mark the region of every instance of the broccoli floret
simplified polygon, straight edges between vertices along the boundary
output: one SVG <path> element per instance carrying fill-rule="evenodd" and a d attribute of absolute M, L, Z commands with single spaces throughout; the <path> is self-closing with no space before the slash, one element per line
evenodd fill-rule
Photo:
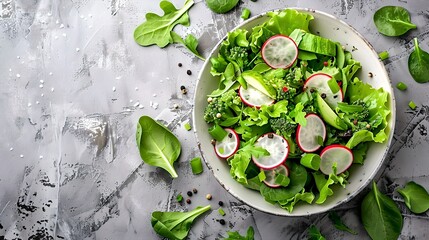
<path fill-rule="evenodd" d="M 244 67 L 244 66 L 248 65 L 249 61 L 249 54 L 247 50 L 249 50 L 247 48 L 238 46 L 235 46 L 228 50 L 227 57 L 228 60 L 236 62 L 240 67 L 242 70 Z"/>
<path fill-rule="evenodd" d="M 288 120 L 285 116 L 281 116 L 283 117 L 275 118 L 271 118 L 269 119 L 269 123 L 273 131 L 274 131 L 278 134 L 280 134 L 286 137 L 290 137 L 295 131 L 297 126 L 297 124 L 293 122 Z"/>
<path fill-rule="evenodd" d="M 237 116 L 241 110 L 241 105 L 242 103 L 240 98 L 235 90 L 231 89 L 226 92 L 218 97 L 209 97 L 208 100 L 209 103 L 205 110 L 204 114 L 204 118 L 207 123 L 215 122 L 216 123 L 221 122 L 229 118 Z"/>

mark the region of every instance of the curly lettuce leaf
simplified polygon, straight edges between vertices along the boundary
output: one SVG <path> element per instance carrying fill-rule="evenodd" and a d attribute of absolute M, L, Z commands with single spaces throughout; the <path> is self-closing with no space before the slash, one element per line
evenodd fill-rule
<path fill-rule="evenodd" d="M 355 133 L 350 139 L 347 144 L 347 147 L 352 148 L 356 146 L 361 142 L 372 141 L 379 143 L 381 143 L 387 140 L 389 131 L 388 125 L 387 118 L 391 112 L 388 106 L 389 93 L 385 91 L 381 88 L 375 89 L 370 85 L 363 82 L 356 78 L 350 85 L 347 94 L 351 102 L 361 100 L 365 103 L 368 108 L 369 112 L 369 121 L 371 128 L 370 130 L 361 130 Z"/>
<path fill-rule="evenodd" d="M 313 175 L 316 185 L 316 186 L 319 191 L 319 196 L 317 200 L 316 199 L 316 204 L 323 204 L 329 196 L 333 195 L 333 190 L 329 187 L 334 184 L 339 184 L 343 187 L 345 187 L 347 182 L 346 178 L 347 179 L 348 175 L 344 173 L 337 175 L 335 170 L 333 174 L 332 172 L 328 177 L 328 179 L 326 179 L 326 175 L 323 174 L 319 172 L 314 172 Z"/>
<path fill-rule="evenodd" d="M 298 193 L 285 204 L 282 204 L 281 206 L 282 208 L 288 210 L 286 211 L 292 212 L 294 207 L 298 202 L 303 201 L 309 203 L 307 204 L 311 204 L 313 201 L 315 197 L 315 195 L 311 192 L 305 192 L 305 189 L 302 190 L 302 191 Z"/>
<path fill-rule="evenodd" d="M 256 157 L 265 156 L 269 155 L 268 151 L 261 147 L 258 147 L 253 145 L 255 138 L 250 141 L 246 143 L 246 145 L 242 148 L 228 160 L 229 165 L 231 166 L 230 173 L 233 178 L 240 183 L 247 184 L 247 175 L 246 171 L 249 165 L 252 156 Z"/>
<path fill-rule="evenodd" d="M 278 12 L 269 12 L 268 15 L 270 18 L 266 24 L 266 28 L 276 34 L 281 34 L 289 36 L 295 29 L 301 29 L 309 33 L 309 22 L 315 18 L 311 15 L 306 13 L 301 13 L 296 10 L 292 9 L 286 9 Z"/>

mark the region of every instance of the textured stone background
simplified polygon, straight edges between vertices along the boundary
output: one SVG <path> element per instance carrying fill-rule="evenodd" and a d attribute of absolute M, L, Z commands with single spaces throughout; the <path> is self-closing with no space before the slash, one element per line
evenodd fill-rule
<path fill-rule="evenodd" d="M 193 133 L 184 130 L 183 124 L 191 120 L 192 100 L 197 74 L 203 62 L 188 54 L 185 49 L 173 45 L 161 50 L 157 47 L 140 48 L 133 40 L 133 29 L 144 20 L 146 12 L 160 12 L 157 0 L 109 0 L 99 1 L 77 0 L 2 0 L 0 6 L 0 157 L 0 239 L 159 239 L 150 226 L 150 213 L 155 210 L 182 210 L 209 203 L 204 196 L 210 192 L 214 197 L 212 203 L 214 211 L 195 223 L 188 239 L 214 239 L 224 236 L 229 229 L 244 231 L 251 225 L 256 229 L 256 239 L 303 239 L 310 224 L 316 224 L 328 239 L 369 239 L 359 220 L 359 205 L 362 194 L 352 201 L 339 207 L 338 211 L 350 227 L 359 231 L 357 236 L 335 230 L 325 214 L 299 218 L 276 217 L 252 209 L 233 198 L 220 186 L 207 169 L 203 175 L 193 176 L 189 168 L 188 161 L 199 154 Z M 192 33 L 200 39 L 200 50 L 206 57 L 214 45 L 240 21 L 241 8 L 247 7 L 255 14 L 278 8 L 291 7 L 307 7 L 327 12 L 349 23 L 368 39 L 378 52 L 388 50 L 391 56 L 385 63 L 393 84 L 403 80 L 410 87 L 405 93 L 394 89 L 397 102 L 397 121 L 394 141 L 388 159 L 388 165 L 379 181 L 379 186 L 399 204 L 405 218 L 401 239 L 429 239 L 429 213 L 415 215 L 409 212 L 394 189 L 413 179 L 429 190 L 429 143 L 427 132 L 429 121 L 429 85 L 415 83 L 407 71 L 407 58 L 412 49 L 411 40 L 417 36 L 423 49 L 429 51 L 429 2 L 425 0 L 411 1 L 328 0 L 314 1 L 289 1 L 271 0 L 245 1 L 230 13 L 223 15 L 213 14 L 200 0 L 190 10 L 191 26 L 187 28 L 179 26 L 175 29 L 179 34 Z M 174 181 L 162 170 L 143 164 L 139 157 L 134 138 L 136 122 L 141 115 L 148 115 L 163 121 L 182 141 L 183 152 L 176 166 L 180 177 Z M 372 15 L 378 8 L 386 5 L 398 5 L 406 7 L 418 28 L 401 37 L 389 38 L 378 34 L 372 21 Z M 192 205 L 178 205 L 174 199 L 179 192 L 183 193 L 195 187 L 200 190 L 192 199 Z M 219 215 L 216 210 L 218 200 L 224 200 L 227 224 L 223 227 L 218 223 Z M 412 112 L 406 104 L 413 99 L 419 107 Z M 190 92 L 186 95 L 180 94 L 180 85 L 185 85 Z M 174 0 L 175 6 L 182 6 L 183 0 Z M 186 73 L 187 68 L 194 72 L 190 77 Z M 178 62 L 184 63 L 182 69 L 177 66 Z M 180 109 L 173 109 L 176 103 Z"/>

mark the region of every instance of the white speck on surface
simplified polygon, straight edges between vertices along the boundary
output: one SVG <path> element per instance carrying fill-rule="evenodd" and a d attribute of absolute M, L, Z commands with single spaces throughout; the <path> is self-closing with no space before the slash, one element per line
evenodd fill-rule
<path fill-rule="evenodd" d="M 138 91 L 140 89 L 137 87 L 135 87 L 135 91 Z"/>
<path fill-rule="evenodd" d="M 22 154 L 21 153 L 20 158 L 23 158 L 25 156 Z"/>
<path fill-rule="evenodd" d="M 170 80 L 170 78 L 168 77 L 166 77 L 166 80 Z"/>
<path fill-rule="evenodd" d="M 13 147 L 12 146 L 9 150 L 9 151 L 13 151 Z"/>
<path fill-rule="evenodd" d="M 112 87 L 112 91 L 115 92 L 116 91 L 116 87 Z"/>
<path fill-rule="evenodd" d="M 40 102 L 38 101 L 36 101 L 37 106 Z"/>
<path fill-rule="evenodd" d="M 143 105 L 139 105 L 139 108 L 142 109 L 145 107 Z"/>
<path fill-rule="evenodd" d="M 20 56 L 17 56 L 17 59 L 20 59 Z"/>
<path fill-rule="evenodd" d="M 44 86 L 45 85 L 41 84 L 40 83 L 39 88 L 43 88 Z"/>
<path fill-rule="evenodd" d="M 41 82 L 43 85 L 44 81 L 45 80 L 40 80 L 40 84 Z"/>
<path fill-rule="evenodd" d="M 19 78 L 22 76 L 20 74 L 16 74 L 16 77 Z"/>
<path fill-rule="evenodd" d="M 119 80 L 123 77 L 122 76 L 118 76 L 114 79 Z"/>
<path fill-rule="evenodd" d="M 158 108 L 159 104 L 155 102 L 156 103 L 153 103 L 152 107 L 156 110 Z"/>
<path fill-rule="evenodd" d="M 85 17 L 83 15 L 79 15 L 81 16 L 79 17 L 83 19 Z"/>
<path fill-rule="evenodd" d="M 41 97 L 44 97 L 44 93 L 43 94 L 42 92 Z"/>
<path fill-rule="evenodd" d="M 149 104 L 150 107 L 154 106 L 153 105 L 153 101 L 150 101 Z"/>
<path fill-rule="evenodd" d="M 88 14 L 88 17 L 91 18 L 92 18 L 92 14 Z"/>
<path fill-rule="evenodd" d="M 91 29 L 92 27 L 92 25 L 89 25 L 88 28 Z"/>
<path fill-rule="evenodd" d="M 179 105 L 178 104 L 174 104 L 173 107 L 173 108 L 178 109 L 179 107 Z"/>
<path fill-rule="evenodd" d="M 28 103 L 27 106 L 30 107 L 33 105 L 30 103 Z"/>
<path fill-rule="evenodd" d="M 153 94 L 153 97 L 156 97 L 157 95 L 158 94 Z"/>
<path fill-rule="evenodd" d="M 79 52 L 80 50 L 80 48 L 76 48 L 76 52 Z"/>
<path fill-rule="evenodd" d="M 49 17 L 53 15 L 52 14 L 51 12 L 47 12 L 49 13 L 47 14 Z"/>
<path fill-rule="evenodd" d="M 52 87 L 51 90 L 51 92 L 54 92 L 55 89 Z"/>
<path fill-rule="evenodd" d="M 54 39 L 58 39 L 58 36 L 54 36 Z"/>
<path fill-rule="evenodd" d="M 52 76 L 54 74 L 51 72 L 49 72 L 49 75 Z"/>
<path fill-rule="evenodd" d="M 131 103 L 134 101 L 131 99 L 128 101 Z"/>
<path fill-rule="evenodd" d="M 65 33 L 62 34 L 63 37 L 67 37 L 67 34 Z"/>
<path fill-rule="evenodd" d="M 62 24 L 58 27 L 62 29 L 63 27 L 64 29 L 64 24 Z"/>
<path fill-rule="evenodd" d="M 13 69 L 9 68 L 9 72 L 12 72 L 12 70 Z"/>
<path fill-rule="evenodd" d="M 59 24 L 60 23 L 59 20 L 55 20 L 57 21 L 54 23 Z"/>
<path fill-rule="evenodd" d="M 120 20 L 119 24 L 123 24 L 122 20 L 121 22 Z"/>
<path fill-rule="evenodd" d="M 138 102 L 137 102 L 132 106 L 137 107 L 141 104 Z"/>
<path fill-rule="evenodd" d="M 43 159 L 43 155 L 41 155 L 40 154 L 39 159 Z"/>
<path fill-rule="evenodd" d="M 163 80 L 161 78 L 160 83 L 163 83 Z"/>

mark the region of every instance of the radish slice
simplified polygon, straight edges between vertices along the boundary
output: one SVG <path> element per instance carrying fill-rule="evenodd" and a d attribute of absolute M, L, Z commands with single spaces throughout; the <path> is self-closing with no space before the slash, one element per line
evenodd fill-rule
<path fill-rule="evenodd" d="M 276 101 L 255 88 L 249 85 L 248 84 L 247 89 L 245 89 L 241 86 L 240 85 L 239 91 L 239 95 L 242 101 L 242 102 L 251 107 L 255 107 L 259 108 L 263 105 L 270 105 L 272 104 Z"/>
<path fill-rule="evenodd" d="M 225 131 L 227 131 L 228 135 L 221 140 L 223 141 L 216 141 L 215 148 L 215 152 L 218 157 L 223 158 L 225 159 L 230 157 L 231 156 L 238 150 L 240 142 L 238 135 L 234 130 L 229 128 L 225 128 Z"/>
<path fill-rule="evenodd" d="M 316 90 L 322 97 L 323 93 L 325 96 L 324 100 L 325 100 L 328 105 L 333 109 L 336 107 L 338 102 L 342 102 L 343 100 L 343 93 L 341 89 L 336 93 L 334 94 L 330 88 L 328 84 L 328 82 L 332 77 L 329 75 L 322 73 L 317 73 L 312 75 L 307 79 L 307 80 L 304 85 L 304 89 L 308 91 L 312 89 Z"/>
<path fill-rule="evenodd" d="M 337 144 L 333 144 L 324 148 L 321 153 L 320 170 L 323 173 L 327 175 L 333 173 L 332 167 L 335 163 L 336 165 L 337 174 L 343 173 L 345 171 L 350 167 L 353 162 L 353 155 L 352 151 L 348 148 L 342 145 Z"/>
<path fill-rule="evenodd" d="M 265 175 L 266 177 L 264 181 L 264 183 L 268 186 L 273 188 L 277 188 L 281 186 L 282 185 L 276 184 L 275 185 L 275 180 L 276 174 L 282 174 L 286 176 L 289 176 L 289 172 L 286 166 L 282 164 L 276 168 L 271 170 L 264 170 Z"/>
<path fill-rule="evenodd" d="M 276 35 L 271 37 L 263 44 L 261 52 L 262 57 L 266 64 L 273 68 L 281 68 L 285 69 L 293 65 L 296 60 L 298 56 L 298 48 L 295 42 L 290 38 L 286 36 L 282 35 Z"/>
<path fill-rule="evenodd" d="M 301 150 L 305 152 L 313 152 L 318 150 L 321 146 L 317 140 L 318 136 L 322 137 L 323 141 L 326 139 L 326 128 L 324 123 L 322 119 L 318 115 L 314 114 L 309 114 L 305 117 L 308 123 L 304 126 L 300 125 L 298 126 L 296 136 L 298 145 Z"/>
<path fill-rule="evenodd" d="M 252 158 L 255 164 L 259 167 L 266 170 L 270 170 L 275 168 L 282 164 L 287 158 L 289 152 L 289 148 L 287 140 L 280 136 L 274 133 L 266 133 L 259 138 L 255 144 L 255 146 L 259 146 L 267 150 L 270 154 L 269 156 L 253 157 Z"/>

